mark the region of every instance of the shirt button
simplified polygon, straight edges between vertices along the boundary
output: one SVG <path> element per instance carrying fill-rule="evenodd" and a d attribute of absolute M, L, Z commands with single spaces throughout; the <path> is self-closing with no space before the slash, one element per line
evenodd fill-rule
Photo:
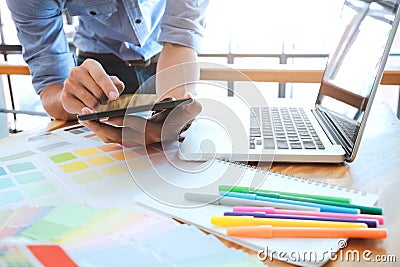
<path fill-rule="evenodd" d="M 136 24 L 140 24 L 141 23 L 141 19 L 136 19 L 135 22 Z"/>
<path fill-rule="evenodd" d="M 94 11 L 90 11 L 89 14 L 93 16 L 97 15 L 98 14 Z"/>

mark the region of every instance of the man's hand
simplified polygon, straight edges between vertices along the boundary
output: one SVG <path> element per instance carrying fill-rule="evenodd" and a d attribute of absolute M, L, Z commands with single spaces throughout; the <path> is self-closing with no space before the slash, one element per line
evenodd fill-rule
<path fill-rule="evenodd" d="M 99 62 L 92 59 L 87 59 L 79 66 L 74 67 L 71 71 L 69 77 L 65 80 L 63 89 L 61 93 L 61 103 L 66 111 L 73 114 L 80 114 L 83 108 L 87 107 L 93 110 L 96 110 L 100 104 L 106 104 L 110 101 L 116 100 L 124 89 L 124 84 L 115 76 L 109 76 L 105 71 Z"/>
<path fill-rule="evenodd" d="M 40 97 L 44 108 L 49 115 L 54 118 L 60 120 L 76 120 L 76 115 L 81 113 L 81 110 L 85 107 L 96 110 L 100 104 L 104 104 L 110 101 L 118 98 L 120 93 L 124 90 L 124 85 L 117 77 L 108 75 L 104 70 L 100 63 L 91 59 L 87 59 L 79 66 L 75 67 L 71 70 L 70 75 L 63 84 L 59 83 L 51 84 L 45 87 L 40 93 Z"/>
<path fill-rule="evenodd" d="M 178 140 L 180 132 L 201 112 L 201 104 L 195 100 L 192 103 L 185 106 L 179 106 L 172 110 L 165 110 L 152 116 L 151 118 L 147 119 L 137 116 L 130 115 L 128 116 L 111 118 L 103 122 L 97 121 L 81 121 L 80 123 L 90 129 L 105 142 L 112 143 L 119 143 L 123 145 L 135 146 L 136 145 L 146 145 L 159 142 Z M 82 111 L 83 114 L 88 114 L 94 111 L 85 107 Z M 186 97 L 190 97 L 189 93 Z"/>

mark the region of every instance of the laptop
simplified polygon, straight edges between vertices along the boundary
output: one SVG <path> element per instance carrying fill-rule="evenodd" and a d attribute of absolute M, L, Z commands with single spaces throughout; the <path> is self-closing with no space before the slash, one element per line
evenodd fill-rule
<path fill-rule="evenodd" d="M 231 161 L 300 162 L 318 162 L 333 163 L 350 162 L 355 159 L 375 94 L 382 77 L 383 72 L 399 21 L 399 0 L 380 1 L 366 0 L 348 0 L 344 2 L 340 20 L 343 31 L 336 47 L 329 56 L 314 107 L 309 108 L 289 104 L 283 98 L 268 104 L 258 104 L 254 101 L 239 101 L 236 96 L 224 101 L 199 99 L 203 106 L 202 112 L 194 121 L 188 131 L 185 132 L 179 150 L 179 157 L 184 160 L 193 161 L 203 161 L 216 158 Z"/>

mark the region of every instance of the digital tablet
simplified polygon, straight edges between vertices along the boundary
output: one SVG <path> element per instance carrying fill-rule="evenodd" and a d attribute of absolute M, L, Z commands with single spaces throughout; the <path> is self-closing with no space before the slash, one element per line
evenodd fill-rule
<path fill-rule="evenodd" d="M 175 100 L 162 101 L 157 103 L 131 107 L 119 109 L 103 111 L 89 114 L 85 114 L 77 115 L 78 120 L 82 121 L 87 120 L 96 120 L 104 118 L 123 116 L 127 114 L 132 114 L 140 112 L 149 111 L 159 111 L 167 109 L 172 109 L 180 105 L 185 105 L 189 104 L 193 102 L 193 98 L 187 98 L 183 99 Z"/>

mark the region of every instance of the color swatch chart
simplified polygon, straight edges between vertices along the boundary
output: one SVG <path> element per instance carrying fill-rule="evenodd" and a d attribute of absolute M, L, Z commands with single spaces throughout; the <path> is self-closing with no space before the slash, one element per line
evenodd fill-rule
<path fill-rule="evenodd" d="M 122 266 L 219 266 L 229 267 L 238 266 L 265 266 L 255 256 L 251 256 L 240 250 L 228 248 L 212 235 L 208 235 L 193 226 L 181 224 L 171 219 L 143 210 L 134 210 L 119 208 L 96 208 L 80 204 L 70 203 L 61 203 L 55 206 L 22 206 L 16 209 L 1 209 L 0 214 L 0 266 L 40 266 L 53 267 L 96 266 L 115 267 Z"/>
<path fill-rule="evenodd" d="M 73 126 L 48 133 L 26 134 L 0 140 L 1 151 L 7 151 L 0 158 L 0 208 L 19 204 L 27 202 L 32 203 L 56 203 L 62 200 L 68 200 L 74 202 L 87 203 L 98 206 L 107 205 L 128 206 L 132 205 L 134 195 L 140 192 L 134 182 L 125 161 L 131 161 L 130 167 L 134 166 L 135 171 L 145 170 L 150 167 L 148 157 L 160 158 L 161 149 L 156 145 L 145 148 L 141 147 L 124 148 L 117 144 L 105 144 L 88 129 L 82 126 Z M 166 149 L 174 149 L 178 146 L 172 145 Z"/>
<path fill-rule="evenodd" d="M 26 202 L 43 203 L 56 203 L 61 199 L 78 200 L 75 196 L 51 171 L 41 160 L 39 155 L 48 153 L 51 150 L 61 146 L 66 146 L 71 143 L 61 140 L 50 145 L 46 144 L 48 140 L 56 138 L 55 134 L 45 133 L 45 134 L 31 138 L 24 135 L 7 138 L 0 140 L 0 145 L 2 153 L 0 157 L 0 208 L 11 205 L 15 205 Z M 30 148 L 33 144 L 37 145 L 33 149 Z M 29 146 L 29 150 L 25 149 Z"/>

